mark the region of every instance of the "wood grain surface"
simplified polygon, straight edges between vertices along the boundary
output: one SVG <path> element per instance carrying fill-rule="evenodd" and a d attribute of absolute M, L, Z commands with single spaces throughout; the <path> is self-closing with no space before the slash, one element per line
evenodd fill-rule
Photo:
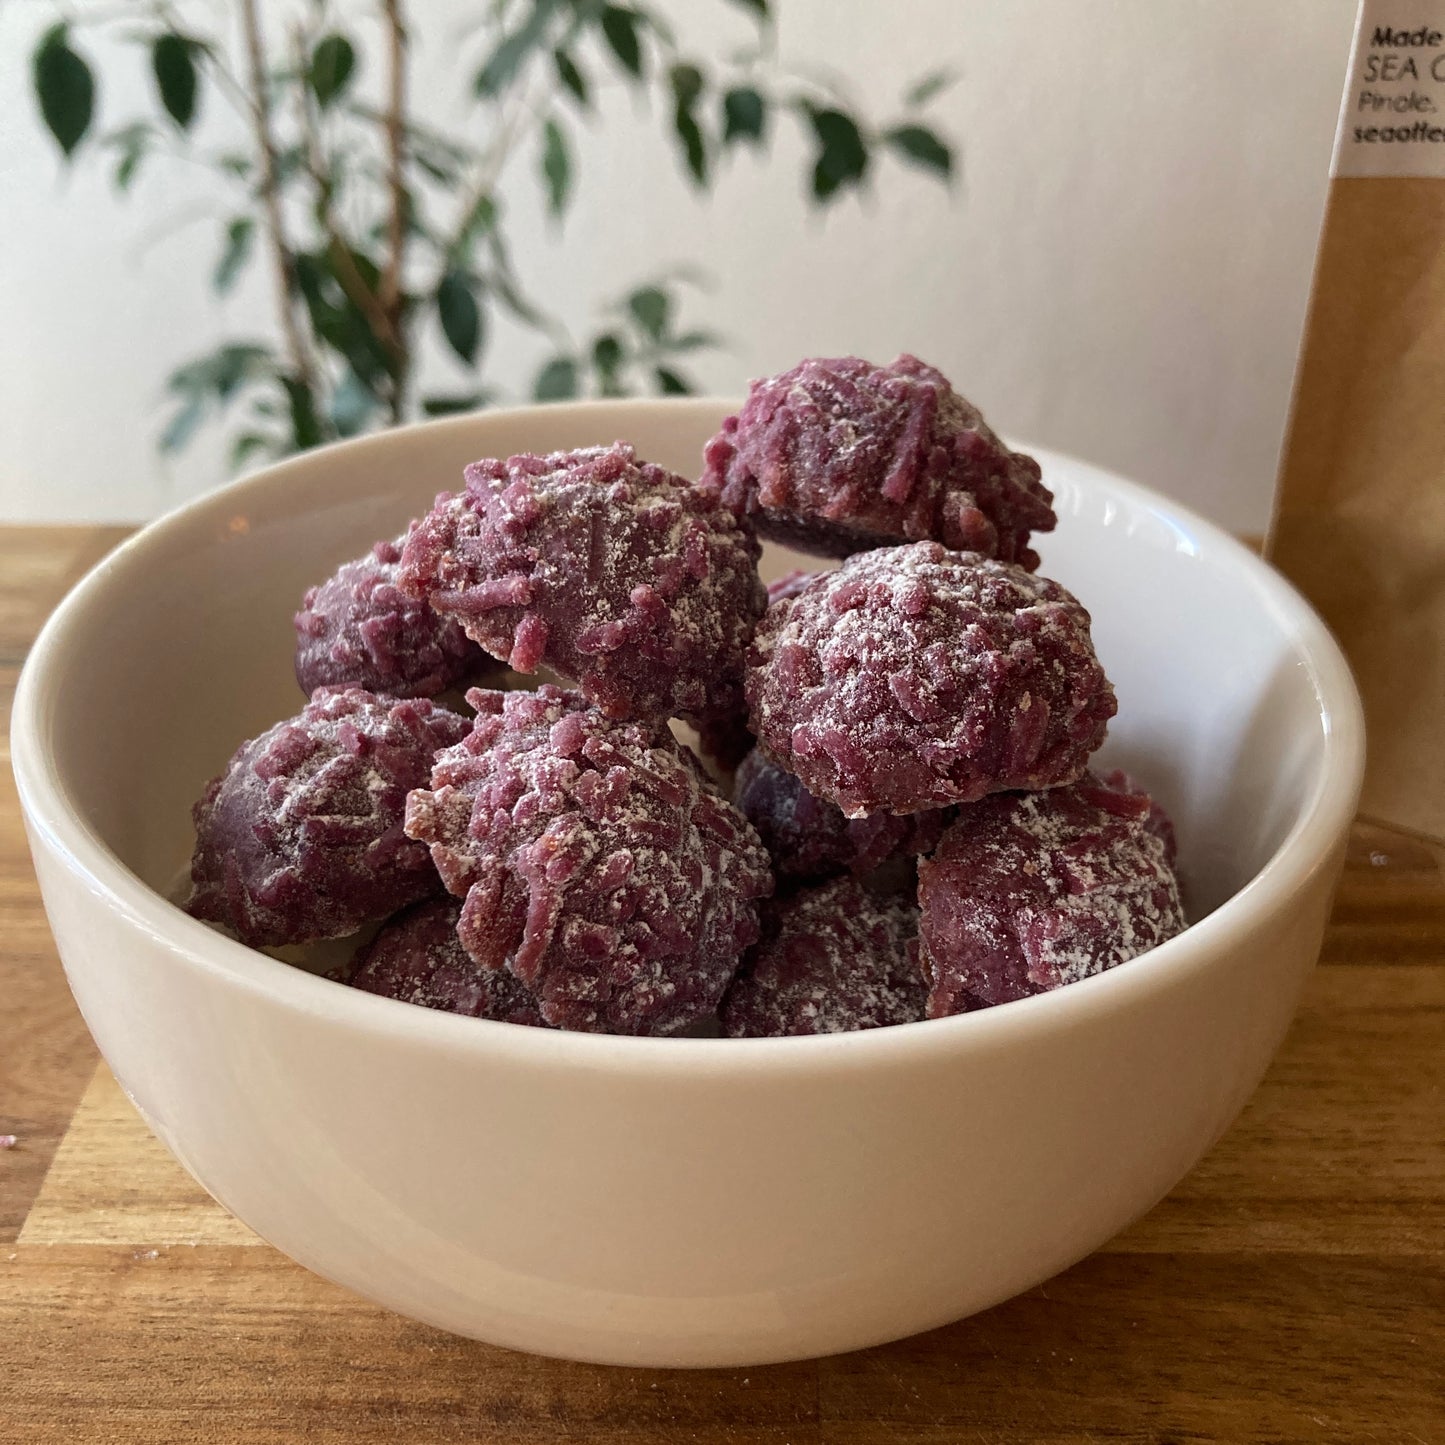
<path fill-rule="evenodd" d="M 564 1364 L 463 1341 L 393 1315 L 297 1267 L 216 1206 L 151 1137 L 97 1057 L 64 983 L 38 898 L 7 766 L 0 783 L 0 1130 L 18 1141 L 0 1154 L 0 1442 L 30 1445 L 216 1442 L 677 1442 L 884 1442 L 1073 1445 L 1083 1441 L 1445 1443 L 1445 848 L 1363 825 L 1357 827 L 1325 951 L 1289 1039 L 1254 1100 L 1221 1145 L 1158 1208 L 1092 1258 L 1027 1295 L 963 1323 L 876 1350 L 814 1362 L 746 1371 L 642 1371 Z M 116 529 L 0 529 L 0 704 L 7 710 L 19 664 L 41 622 L 68 586 L 124 534 Z"/>

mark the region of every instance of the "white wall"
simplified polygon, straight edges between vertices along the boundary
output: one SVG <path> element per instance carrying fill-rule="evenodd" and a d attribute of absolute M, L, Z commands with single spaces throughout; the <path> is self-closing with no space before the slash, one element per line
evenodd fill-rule
<path fill-rule="evenodd" d="M 952 194 L 889 165 L 868 199 L 810 218 L 800 198 L 802 148 L 784 141 L 766 169 L 738 159 L 710 199 L 695 201 L 654 121 L 636 117 L 624 93 L 608 98 L 606 125 L 585 142 L 580 193 L 560 240 L 538 214 L 528 155 L 511 176 L 524 266 L 535 288 L 581 327 L 590 307 L 664 262 L 692 260 L 717 277 L 716 290 L 695 300 L 689 319 L 723 329 L 733 348 L 695 367 L 707 388 L 727 393 L 808 353 L 855 351 L 881 360 L 906 347 L 941 366 L 1001 429 L 1114 466 L 1181 496 L 1235 528 L 1257 531 L 1265 522 L 1308 285 L 1355 0 L 892 0 L 777 0 L 783 53 L 847 71 L 870 106 L 887 109 L 909 78 L 952 60 L 963 76 L 935 113 L 961 144 L 963 178 Z M 112 197 L 106 167 L 83 165 L 64 175 L 31 110 L 27 57 L 45 7 L 3 6 L 0 29 L 0 519 L 137 518 L 155 514 L 226 475 L 214 432 L 175 462 L 156 457 L 162 378 L 176 362 L 228 336 L 269 328 L 268 293 L 261 268 L 224 304 L 209 294 L 218 192 L 185 163 L 154 169 L 128 201 Z M 413 1 L 423 39 L 418 85 L 433 121 L 456 123 L 465 79 L 447 65 L 459 24 L 482 0 Z M 109 123 L 147 105 L 145 74 L 129 59 L 130 78 L 105 65 L 103 104 Z M 693 3 L 678 12 L 688 30 L 724 42 L 744 32 L 728 5 Z M 524 393 L 537 354 L 522 337 L 501 334 L 493 374 Z M 455 389 L 463 381 L 439 353 L 428 358 L 427 375 Z M 223 138 L 228 124 L 213 105 L 208 134 Z"/>

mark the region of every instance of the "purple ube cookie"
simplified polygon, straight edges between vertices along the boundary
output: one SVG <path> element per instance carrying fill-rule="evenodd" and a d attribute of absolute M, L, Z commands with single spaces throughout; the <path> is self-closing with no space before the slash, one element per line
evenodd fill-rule
<path fill-rule="evenodd" d="M 1015 565 L 923 542 L 855 555 L 792 598 L 770 607 L 753 640 L 746 683 L 751 724 L 761 749 L 852 819 L 881 811 L 907 813 L 972 801 L 994 791 L 1046 788 L 1078 779 L 1116 709 L 1114 694 L 1093 652 L 1088 614 L 1066 590 Z"/>
<path fill-rule="evenodd" d="M 848 819 L 836 806 L 810 793 L 800 780 L 754 749 L 737 768 L 734 803 L 754 827 L 770 855 L 778 877 L 799 880 L 820 880 L 845 871 L 861 876 L 900 856 L 917 856 L 931 851 L 954 814 L 946 808 L 902 816 L 880 812 L 864 818 Z"/>
<path fill-rule="evenodd" d="M 1162 806 L 1150 797 L 1145 789 L 1125 771 L 1116 769 L 1100 775 L 1104 787 L 1114 792 L 1138 795 L 1147 801 L 1148 807 L 1143 826 L 1160 840 L 1164 847 L 1166 860 L 1172 868 L 1177 861 L 1177 845 L 1175 831 L 1172 821 Z"/>
<path fill-rule="evenodd" d="M 428 781 L 435 753 L 466 736 L 468 721 L 423 699 L 401 702 L 359 689 L 321 689 L 295 718 L 279 723 L 238 749 L 224 773 L 211 781 L 193 811 L 197 840 L 191 868 L 193 891 L 185 907 L 196 917 L 224 925 L 251 946 L 300 943 L 343 936 L 439 889 L 426 848 L 406 838 L 403 827 L 407 793 Z"/>
<path fill-rule="evenodd" d="M 767 598 L 755 568 L 760 550 L 753 534 L 715 494 L 657 466 L 638 462 L 632 447 L 620 442 L 611 447 L 477 462 L 466 469 L 466 491 L 442 496 L 406 539 L 400 576 L 401 587 L 457 622 L 486 650 L 525 674 L 542 665 L 571 680 L 610 717 L 656 719 L 678 716 L 697 722 L 740 712 L 744 652 Z"/>
<path fill-rule="evenodd" d="M 485 969 L 508 969 L 539 998 L 543 1018 L 562 1028 L 633 1034 L 677 1032 L 713 1013 L 746 948 L 757 939 L 757 900 L 773 890 L 767 855 L 746 820 L 711 788 L 695 759 L 661 725 L 611 720 L 575 693 L 546 685 L 533 694 L 472 690 L 467 699 L 478 710 L 472 733 L 436 759 L 430 790 L 414 791 L 408 803 L 407 832 L 431 847 L 433 859 L 451 893 L 465 898 L 458 934 L 469 955 Z"/>
<path fill-rule="evenodd" d="M 534 1026 L 545 1026 L 535 997 L 506 970 L 482 969 L 469 957 L 456 935 L 462 905 L 455 898 L 443 897 L 416 904 L 389 921 L 372 942 L 358 952 L 348 983 L 357 989 L 421 1006 L 476 1017 Z"/>
<path fill-rule="evenodd" d="M 1117 966 L 1182 931 L 1185 921 L 1157 806 L 1142 792 L 1117 788 L 1090 774 L 1078 783 L 1038 793 L 996 795 L 964 809 L 933 855 L 919 866 L 920 960 L 930 986 L 928 1010 L 931 1017 L 959 1013 L 1041 993 Z"/>
<path fill-rule="evenodd" d="M 839 557 L 893 543 L 927 539 L 1035 568 L 1039 557 L 1028 545 L 1031 531 L 1050 531 L 1056 522 L 1051 493 L 1041 484 L 1039 466 L 1031 457 L 1010 451 L 938 371 L 906 353 L 882 368 L 856 357 L 806 360 L 778 376 L 752 382 L 746 403 L 705 447 L 704 485 L 715 487 L 729 506 L 747 515 L 761 535 L 814 554 Z"/>
<path fill-rule="evenodd" d="M 439 616 L 427 604 L 402 594 L 396 583 L 404 539 L 378 542 L 367 555 L 342 565 L 328 580 L 308 590 L 294 622 L 297 639 L 295 669 L 298 682 L 308 696 L 320 685 L 357 686 L 396 697 L 433 697 L 459 684 L 498 669 L 498 664 L 468 638 L 456 620 Z"/>
<path fill-rule="evenodd" d="M 911 902 L 873 897 L 853 879 L 840 879 L 772 901 L 763 910 L 763 938 L 727 992 L 720 1014 L 724 1034 L 733 1037 L 764 1037 L 853 1031 L 915 1021 L 925 1017 L 926 988 L 908 949 L 917 931 L 918 911 Z"/>

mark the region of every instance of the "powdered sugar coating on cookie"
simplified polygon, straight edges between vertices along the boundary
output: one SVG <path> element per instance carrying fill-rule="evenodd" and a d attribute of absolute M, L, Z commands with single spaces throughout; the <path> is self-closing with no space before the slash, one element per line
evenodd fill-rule
<path fill-rule="evenodd" d="M 1089 615 L 1063 587 L 1014 565 L 922 542 L 855 555 L 793 597 L 770 608 L 753 639 L 746 684 L 751 726 L 765 752 L 852 819 L 880 811 L 907 813 L 968 802 L 995 791 L 1048 788 L 1078 779 L 1117 705 L 1089 638 Z"/>
<path fill-rule="evenodd" d="M 402 539 L 377 542 L 368 554 L 342 565 L 328 580 L 308 590 L 294 621 L 296 636 L 295 670 L 298 682 L 308 696 L 319 686 L 355 686 L 397 697 L 434 697 L 465 681 L 474 681 L 500 665 L 468 638 L 456 620 L 439 616 L 424 602 L 405 595 L 396 584 L 402 553 Z"/>
<path fill-rule="evenodd" d="M 534 693 L 470 692 L 467 699 L 478 711 L 471 734 L 437 759 L 429 789 L 411 794 L 406 831 L 427 844 L 449 891 L 465 899 L 458 934 L 471 957 L 483 968 L 508 969 L 537 995 L 545 1020 L 563 1028 L 632 1034 L 678 1032 L 713 1013 L 746 948 L 757 938 L 757 901 L 773 889 L 767 855 L 746 820 L 712 789 L 696 760 L 661 725 L 610 719 L 575 693 L 545 685 Z"/>
<path fill-rule="evenodd" d="M 1035 568 L 1039 557 L 1028 545 L 1031 532 L 1050 531 L 1057 521 L 1036 461 L 1009 449 L 939 371 L 905 353 L 881 368 L 856 357 L 808 359 L 781 375 L 752 382 L 747 401 L 705 448 L 704 484 L 716 488 L 728 505 L 745 513 L 763 536 L 813 554 L 839 557 L 893 543 L 927 539 Z"/>
<path fill-rule="evenodd" d="M 910 901 L 874 897 L 855 880 L 844 878 L 776 899 L 763 908 L 763 937 L 727 993 L 720 1015 L 724 1033 L 734 1038 L 846 1032 L 915 1021 L 923 1018 L 927 991 L 908 947 L 917 930 L 918 911 Z"/>
<path fill-rule="evenodd" d="M 620 442 L 608 448 L 480 461 L 466 468 L 466 491 L 442 496 L 406 539 L 400 575 L 402 588 L 460 624 L 485 650 L 524 674 L 544 665 L 576 684 L 589 699 L 613 718 L 706 720 L 739 712 L 744 652 L 767 599 L 756 569 L 760 549 L 750 529 L 712 492 L 637 458 L 632 447 Z"/>
<path fill-rule="evenodd" d="M 346 936 L 365 922 L 384 917 L 440 888 L 425 848 L 406 837 L 402 828 L 408 791 L 427 782 L 436 752 L 458 742 L 470 730 L 467 720 L 424 699 L 400 701 L 358 689 L 321 688 L 299 714 L 240 746 L 223 774 L 212 780 L 193 812 L 197 840 L 192 862 L 192 893 L 185 907 L 195 916 L 224 926 L 252 946 L 291 944 Z"/>
<path fill-rule="evenodd" d="M 1180 932 L 1185 924 L 1177 883 L 1151 799 L 1139 792 L 1121 790 L 1090 774 L 1076 784 L 1039 793 L 996 795 L 964 808 L 936 851 L 919 866 L 920 959 L 930 984 L 929 1015 L 937 1017 L 994 1005 L 1057 988 L 1122 964 Z"/>
<path fill-rule="evenodd" d="M 534 1026 L 545 1026 L 535 997 L 507 970 L 482 969 L 469 957 L 456 935 L 462 907 L 458 899 L 446 896 L 417 904 L 391 919 L 357 955 L 347 983 L 363 991 L 433 1009 L 475 1017 Z"/>
<path fill-rule="evenodd" d="M 1114 792 L 1137 795 L 1147 800 L 1148 808 L 1142 824 L 1146 830 L 1154 834 L 1164 846 L 1166 860 L 1172 868 L 1177 860 L 1177 843 L 1174 824 L 1162 805 L 1150 796 L 1142 785 L 1124 770 L 1117 769 L 1101 774 L 1100 781 L 1104 787 Z"/>

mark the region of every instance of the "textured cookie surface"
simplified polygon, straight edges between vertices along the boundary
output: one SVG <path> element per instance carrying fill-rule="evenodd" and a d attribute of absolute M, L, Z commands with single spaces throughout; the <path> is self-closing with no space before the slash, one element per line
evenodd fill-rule
<path fill-rule="evenodd" d="M 1056 518 L 1036 461 L 1007 447 L 939 371 L 906 354 L 881 368 L 856 357 L 808 359 L 781 375 L 753 382 L 746 402 L 706 447 L 704 484 L 716 488 L 730 506 L 745 513 L 763 536 L 816 555 L 840 557 L 883 545 L 927 539 L 1035 568 L 1039 559 L 1029 544 L 1030 533 L 1052 530 Z"/>
<path fill-rule="evenodd" d="M 477 462 L 467 468 L 465 492 L 443 497 L 407 538 L 400 571 L 401 586 L 459 624 L 487 651 L 523 674 L 544 666 L 570 681 L 610 716 L 618 718 L 711 720 L 739 714 L 744 652 L 767 601 L 756 567 L 760 549 L 750 529 L 714 493 L 637 458 L 631 446 L 620 443 L 605 448 Z"/>
<path fill-rule="evenodd" d="M 538 997 L 545 1020 L 559 1027 L 617 1033 L 670 1033 L 711 1016 L 757 930 L 757 901 L 773 889 L 767 854 L 743 816 L 712 789 L 696 760 L 662 726 L 610 719 L 575 693 L 545 685 L 535 693 L 470 692 L 467 697 L 478 712 L 471 735 L 437 759 L 429 788 L 411 794 L 406 831 L 426 844 L 450 892 L 465 899 L 458 934 L 471 957 L 484 968 L 509 970 Z"/>
<path fill-rule="evenodd" d="M 907 900 L 876 898 L 853 879 L 840 879 L 773 900 L 763 908 L 763 937 L 728 992 L 721 1011 L 723 1032 L 732 1037 L 762 1037 L 856 1031 L 923 1019 L 927 990 L 908 948 L 917 931 L 917 908 Z"/>
<path fill-rule="evenodd" d="M 347 982 L 364 991 L 433 1009 L 482 1018 L 535 1026 L 545 1025 L 536 999 L 509 971 L 480 968 L 462 946 L 456 934 L 462 908 L 458 899 L 445 896 L 417 904 L 393 918 L 358 954 Z"/>
<path fill-rule="evenodd" d="M 341 937 L 440 888 L 425 848 L 407 838 L 402 828 L 408 791 L 427 782 L 436 752 L 458 742 L 470 729 L 467 720 L 424 699 L 398 701 L 358 689 L 321 689 L 295 718 L 277 724 L 238 749 L 224 773 L 212 780 L 193 812 L 197 839 L 192 861 L 192 894 L 186 906 L 193 915 L 226 926 L 248 945 L 281 945 Z"/>
<path fill-rule="evenodd" d="M 924 542 L 854 555 L 795 595 L 770 606 L 753 640 L 746 683 L 751 727 L 763 751 L 802 780 L 808 790 L 855 818 L 881 811 L 906 813 L 971 801 L 991 792 L 1051 787 L 1078 779 L 1116 709 L 1114 694 L 1093 651 L 1088 614 L 1063 587 L 1014 565 Z"/>
<path fill-rule="evenodd" d="M 1114 785 L 1091 775 L 1075 785 L 1032 794 L 996 795 L 962 810 L 933 855 L 919 866 L 920 956 L 930 987 L 929 1014 L 950 1015 L 1046 992 L 1122 964 L 1183 930 L 1185 922 L 1160 808 L 1117 773 Z"/>
<path fill-rule="evenodd" d="M 296 636 L 295 671 L 299 685 L 309 695 L 319 686 L 356 686 L 398 697 L 434 697 L 465 681 L 474 681 L 500 665 L 467 637 L 457 621 L 436 614 L 426 603 L 405 595 L 396 584 L 404 539 L 378 542 L 367 555 L 342 565 L 328 580 L 308 590 L 294 621 Z"/>

